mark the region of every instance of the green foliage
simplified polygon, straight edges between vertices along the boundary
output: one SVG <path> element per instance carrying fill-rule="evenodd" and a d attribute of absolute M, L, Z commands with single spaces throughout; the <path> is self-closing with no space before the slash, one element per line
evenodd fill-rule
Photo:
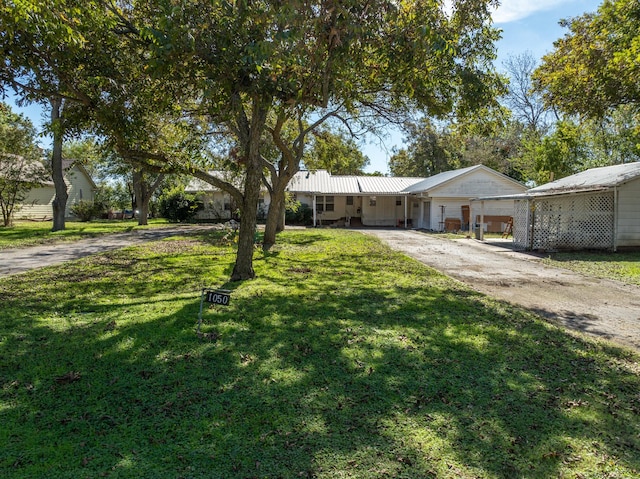
<path fill-rule="evenodd" d="M 313 140 L 310 151 L 304 160 L 306 168 L 310 170 L 324 169 L 335 175 L 358 175 L 362 174 L 364 168 L 368 165 L 370 160 L 362 153 L 353 139 L 346 136 L 344 132 L 339 131 L 335 132 L 326 127 L 319 129 L 313 133 Z"/>
<path fill-rule="evenodd" d="M 534 78 L 537 89 L 543 92 L 547 101 L 561 111 L 573 114 L 580 114 L 600 118 L 606 116 L 607 112 L 621 105 L 633 105 L 637 112 L 640 102 L 640 64 L 638 57 L 640 38 L 637 27 L 640 22 L 640 4 L 635 0 L 606 0 L 599 8 L 597 13 L 585 15 L 566 21 L 564 25 L 570 29 L 565 36 L 554 43 L 555 50 L 544 57 L 542 65 L 536 71 Z"/>
<path fill-rule="evenodd" d="M 83 222 L 87 222 L 95 218 L 99 218 L 105 210 L 105 205 L 99 202 L 83 200 L 80 200 L 72 205 L 70 209 L 74 216 L 76 216 L 79 220 Z"/>
<path fill-rule="evenodd" d="M 561 121 L 556 124 L 553 132 L 542 139 L 537 148 L 536 153 L 538 175 L 538 180 L 542 183 L 555 179 L 559 179 L 571 175 L 584 169 L 582 166 L 587 155 L 581 136 L 581 129 L 579 125 L 569 121 Z"/>
<path fill-rule="evenodd" d="M 13 215 L 32 188 L 40 185 L 51 177 L 40 161 L 38 150 L 35 140 L 35 130 L 31 122 L 24 116 L 13 113 L 10 107 L 4 103 L 0 103 L 0 209 L 4 226 L 11 226 L 13 219 Z"/>
<path fill-rule="evenodd" d="M 638 355 L 549 325 L 533 314 L 476 293 L 364 235 L 339 231 L 285 231 L 269 255 L 256 251 L 257 280 L 236 284 L 225 283 L 236 250 L 219 233 L 178 237 L 0 280 L 3 302 L 0 329 L 0 415 L 0 476 L 9 479 L 32 477 L 191 477 L 195 478 L 300 477 L 369 479 L 387 477 L 461 479 L 482 478 L 637 477 L 640 470 Z M 202 286 L 223 286 L 232 288 L 231 305 L 204 309 L 201 337 L 195 335 Z"/>
<path fill-rule="evenodd" d="M 313 209 L 309 205 L 298 202 L 288 203 L 285 212 L 285 218 L 286 224 L 293 225 L 311 225 L 313 221 Z"/>
<path fill-rule="evenodd" d="M 389 168 L 393 176 L 428 177 L 446 171 L 452 170 L 460 167 L 460 149 L 447 127 L 436 126 L 432 120 L 425 118 L 416 124 L 410 123 L 406 125 L 407 136 L 406 141 L 408 145 L 407 150 L 401 150 L 392 156 L 389 161 Z"/>
<path fill-rule="evenodd" d="M 183 189 L 178 188 L 169 191 L 163 194 L 160 199 L 159 206 L 160 215 L 171 222 L 187 222 L 194 218 L 196 214 L 202 205 L 197 199 L 196 195 L 189 194 L 185 193 Z"/>
<path fill-rule="evenodd" d="M 104 183 L 100 184 L 95 194 L 95 202 L 102 205 L 107 212 L 118 210 L 123 210 L 131 207 L 131 193 L 127 186 L 121 182 L 117 182 L 115 183 Z"/>

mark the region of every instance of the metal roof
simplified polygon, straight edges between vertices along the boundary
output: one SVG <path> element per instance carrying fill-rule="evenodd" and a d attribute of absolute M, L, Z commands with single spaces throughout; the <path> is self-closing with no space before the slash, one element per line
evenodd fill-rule
<path fill-rule="evenodd" d="M 357 177 L 353 176 L 333 176 L 325 170 L 319 170 L 315 171 L 299 171 L 291 180 L 288 186 L 288 190 L 294 192 L 302 192 L 326 194 L 357 194 L 359 190 Z"/>
<path fill-rule="evenodd" d="M 393 177 L 365 176 L 346 176 L 332 175 L 325 170 L 318 170 L 314 172 L 302 171 L 297 173 L 289 184 L 289 191 L 296 192 L 342 195 L 399 195 L 409 186 L 423 180 L 425 178 Z"/>
<path fill-rule="evenodd" d="M 640 162 L 624 164 L 604 167 L 594 168 L 533 188 L 527 191 L 527 195 L 545 195 L 584 191 L 599 190 L 621 185 L 640 176 Z"/>

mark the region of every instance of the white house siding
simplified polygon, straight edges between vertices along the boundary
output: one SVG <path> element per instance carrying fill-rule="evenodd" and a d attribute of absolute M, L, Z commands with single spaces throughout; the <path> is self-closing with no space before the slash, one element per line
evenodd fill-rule
<path fill-rule="evenodd" d="M 231 218 L 231 208 L 230 195 L 226 194 L 221 191 L 209 191 L 205 193 L 201 193 L 201 199 L 203 203 L 203 209 L 197 212 L 195 218 L 198 220 L 227 220 Z M 225 209 L 225 204 L 229 205 L 228 209 Z"/>
<path fill-rule="evenodd" d="M 46 186 L 30 190 L 27 196 L 20 206 L 18 211 L 15 212 L 14 217 L 17 219 L 51 219 L 53 213 L 52 206 L 52 202 L 55 196 L 55 190 L 53 186 Z"/>
<path fill-rule="evenodd" d="M 51 219 L 53 214 L 52 203 L 55 197 L 55 189 L 53 185 L 48 185 L 30 190 L 26 198 L 21 205 L 20 210 L 16 212 L 15 218 L 20 219 Z M 75 218 L 71 211 L 73 205 L 81 200 L 90 201 L 94 201 L 94 185 L 86 175 L 75 166 L 65 173 L 64 179 L 67 186 L 68 198 L 66 206 L 65 217 L 69 219 Z"/>
<path fill-rule="evenodd" d="M 405 197 L 401 195 L 401 205 L 396 205 L 396 196 L 389 196 L 374 195 L 363 197 L 362 206 L 362 224 L 366 226 L 396 226 L 399 222 L 404 220 L 404 205 Z M 375 198 L 375 205 L 372 205 L 373 198 Z"/>
<path fill-rule="evenodd" d="M 74 216 L 69 208 L 80 201 L 94 201 L 94 187 L 86 175 L 81 172 L 74 166 L 66 175 L 65 180 L 68 186 L 67 190 L 69 195 L 66 206 L 65 217 L 70 218 Z"/>
<path fill-rule="evenodd" d="M 621 185 L 618 189 L 617 234 L 616 233 L 617 247 L 636 247 L 640 246 L 640 178 Z"/>

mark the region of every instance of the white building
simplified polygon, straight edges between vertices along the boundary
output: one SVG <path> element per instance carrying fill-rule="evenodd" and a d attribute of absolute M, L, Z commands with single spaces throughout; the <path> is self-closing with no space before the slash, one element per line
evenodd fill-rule
<path fill-rule="evenodd" d="M 522 194 L 527 188 L 520 183 L 483 165 L 475 166 L 441 173 L 428 178 L 361 176 L 346 176 L 332 175 L 324 170 L 298 172 L 290 182 L 287 191 L 298 201 L 313 209 L 313 225 L 356 226 L 360 225 L 386 227 L 394 226 L 420 228 L 438 231 L 467 229 L 473 216 L 478 223 L 480 212 L 474 214 L 470 207 L 472 199 L 480 196 Z M 199 219 L 228 219 L 233 209 L 229 195 L 199 180 L 193 180 L 186 191 L 201 193 L 205 204 L 204 210 L 199 213 Z M 495 224 L 499 232 L 513 211 L 513 202 L 507 205 L 503 200 L 484 204 L 485 223 L 490 225 L 491 218 L 501 219 Z M 268 192 L 264 187 L 260 205 L 265 211 L 269 204 Z"/>

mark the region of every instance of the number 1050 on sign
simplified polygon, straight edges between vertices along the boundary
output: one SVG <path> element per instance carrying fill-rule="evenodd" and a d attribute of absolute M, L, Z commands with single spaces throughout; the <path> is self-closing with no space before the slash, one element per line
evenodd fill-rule
<path fill-rule="evenodd" d="M 214 291 L 208 291 L 206 294 L 206 302 L 211 303 L 222 305 L 228 305 L 230 301 L 230 295 L 225 293 Z"/>

